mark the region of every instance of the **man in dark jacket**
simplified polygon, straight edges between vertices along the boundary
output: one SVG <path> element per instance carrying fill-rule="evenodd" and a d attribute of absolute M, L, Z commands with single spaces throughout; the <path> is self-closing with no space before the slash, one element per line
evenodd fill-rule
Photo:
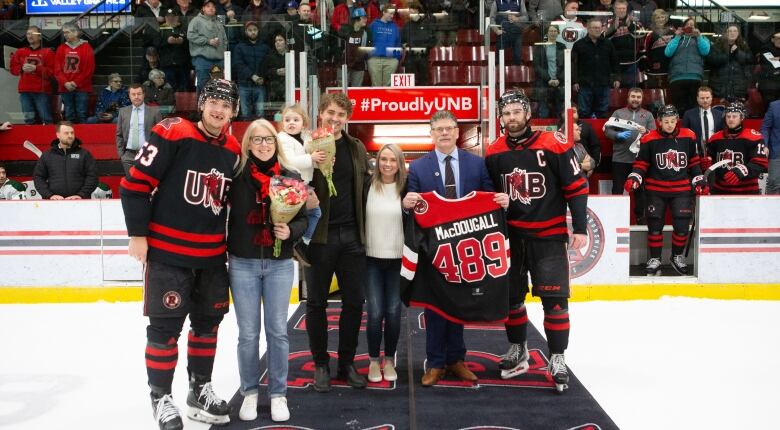
<path fill-rule="evenodd" d="M 51 148 L 42 155 L 35 167 L 33 174 L 35 187 L 43 199 L 64 200 L 88 199 L 98 184 L 94 157 L 86 150 L 81 148 L 81 141 L 76 138 L 72 122 L 62 121 L 57 124 L 56 133 L 57 139 L 52 141 Z"/>
<path fill-rule="evenodd" d="M 189 45 L 186 38 L 187 28 L 181 23 L 185 18 L 181 17 L 175 9 L 168 9 L 164 12 L 165 22 L 159 29 L 154 38 L 154 46 L 156 46 L 159 57 L 159 65 L 161 69 L 165 74 L 166 80 L 178 91 L 187 91 L 190 85 L 190 70 L 192 69 L 189 51 Z"/>
<path fill-rule="evenodd" d="M 619 64 L 621 85 L 625 88 L 631 88 L 637 86 L 637 64 L 639 60 L 637 53 L 637 44 L 638 44 L 636 31 L 642 27 L 628 13 L 628 4 L 627 0 L 616 0 L 614 4 L 614 16 L 609 19 L 605 33 L 605 37 L 611 41 L 615 49 Z"/>
<path fill-rule="evenodd" d="M 435 37 L 435 18 L 431 15 L 425 14 L 420 3 L 414 2 L 408 5 L 409 11 L 409 20 L 404 26 L 401 32 L 402 45 L 406 48 L 411 48 L 407 53 L 404 62 L 405 72 L 415 74 L 415 84 L 420 86 L 429 85 L 429 75 L 428 50 L 434 46 L 436 42 Z"/>
<path fill-rule="evenodd" d="M 620 84 L 619 80 L 610 78 L 618 75 L 618 62 L 614 47 L 610 41 L 602 37 L 603 24 L 599 19 L 595 18 L 588 21 L 587 27 L 588 35 L 574 43 L 572 54 L 572 59 L 575 73 L 573 73 L 574 89 L 578 94 L 578 105 L 580 116 L 585 119 L 590 118 L 594 114 L 599 118 L 606 118 L 608 113 L 610 82 L 616 89 Z"/>
<path fill-rule="evenodd" d="M 233 67 L 238 79 L 240 107 L 240 117 L 245 120 L 250 120 L 263 115 L 266 92 L 262 68 L 269 50 L 267 45 L 259 41 L 259 25 L 253 21 L 248 21 L 245 25 L 245 41 L 241 42 L 235 47 L 233 57 Z"/>

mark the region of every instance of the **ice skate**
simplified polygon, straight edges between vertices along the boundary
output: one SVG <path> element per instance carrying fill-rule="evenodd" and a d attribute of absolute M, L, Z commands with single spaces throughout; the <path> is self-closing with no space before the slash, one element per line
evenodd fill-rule
<path fill-rule="evenodd" d="M 684 255 L 674 255 L 671 259 L 671 264 L 675 271 L 679 274 L 684 276 L 688 274 L 687 263 L 686 263 Z"/>
<path fill-rule="evenodd" d="M 500 370 L 502 379 L 509 379 L 527 372 L 529 368 L 528 360 L 529 356 L 526 342 L 519 344 L 511 343 L 509 349 L 500 362 L 498 366 Z"/>
<path fill-rule="evenodd" d="M 660 275 L 660 270 L 661 262 L 659 258 L 650 258 L 647 263 L 646 268 L 646 272 L 647 276 L 656 276 Z"/>
<path fill-rule="evenodd" d="M 174 403 L 170 394 L 157 394 L 152 391 L 151 398 L 154 418 L 158 423 L 160 430 L 183 430 L 183 424 L 180 412 L 178 408 Z"/>
<path fill-rule="evenodd" d="M 192 419 L 198 421 L 211 424 L 225 424 L 230 422 L 229 413 L 229 406 L 225 401 L 217 397 L 213 390 L 211 382 L 194 379 L 190 381 L 190 388 L 187 403 L 189 407 L 187 416 Z"/>
<path fill-rule="evenodd" d="M 552 354 L 548 367 L 548 371 L 552 378 L 555 384 L 556 392 L 561 393 L 568 388 L 569 376 L 563 354 Z"/>

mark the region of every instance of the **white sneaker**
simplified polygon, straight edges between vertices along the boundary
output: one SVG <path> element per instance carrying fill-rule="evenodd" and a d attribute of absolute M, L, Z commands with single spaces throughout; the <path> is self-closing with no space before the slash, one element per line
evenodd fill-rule
<path fill-rule="evenodd" d="M 383 370 L 384 380 L 390 382 L 397 380 L 397 373 L 394 366 L 394 360 L 392 359 L 385 358 L 383 366 Z"/>
<path fill-rule="evenodd" d="M 253 421 L 257 418 L 258 414 L 257 410 L 258 400 L 258 393 L 254 393 L 252 394 L 248 394 L 245 396 L 239 412 L 239 418 L 244 421 Z"/>
<path fill-rule="evenodd" d="M 379 360 L 377 359 L 370 359 L 368 375 L 367 380 L 374 383 L 382 381 L 382 375 L 380 367 Z"/>
<path fill-rule="evenodd" d="M 287 402 L 286 397 L 275 397 L 271 399 L 271 419 L 275 422 L 279 422 L 286 421 L 290 419 L 290 414 L 287 406 Z"/>

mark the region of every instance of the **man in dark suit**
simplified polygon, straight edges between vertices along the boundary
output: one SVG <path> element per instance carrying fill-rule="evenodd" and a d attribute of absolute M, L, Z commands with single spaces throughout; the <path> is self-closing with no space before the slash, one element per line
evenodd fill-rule
<path fill-rule="evenodd" d="M 420 197 L 418 193 L 434 191 L 447 198 L 459 198 L 473 191 L 494 191 L 494 186 L 489 176 L 483 159 L 457 148 L 459 132 L 455 115 L 449 111 L 437 111 L 431 118 L 431 134 L 435 149 L 411 163 L 407 181 L 408 192 L 402 201 L 405 209 L 412 209 Z M 463 335 L 463 325 L 448 321 L 434 312 L 426 309 L 426 348 L 427 356 L 426 371 L 422 378 L 422 386 L 433 386 L 445 375 L 445 370 L 466 381 L 477 382 L 477 377 L 464 364 L 466 350 Z M 504 208 L 508 206 L 509 198 L 506 194 L 496 193 L 495 201 Z"/>
<path fill-rule="evenodd" d="M 712 91 L 709 87 L 703 86 L 698 89 L 697 96 L 697 107 L 687 110 L 684 114 L 681 127 L 690 129 L 697 135 L 697 149 L 700 155 L 706 154 L 706 144 L 710 137 L 723 129 L 723 111 L 719 109 L 713 109 L 712 104 Z"/>
<path fill-rule="evenodd" d="M 152 127 L 162 120 L 158 106 L 147 106 L 144 102 L 144 90 L 140 84 L 132 84 L 129 89 L 129 97 L 132 104 L 119 109 L 116 133 L 116 143 L 119 157 L 126 175 L 133 164 L 138 151 L 150 137 Z"/>

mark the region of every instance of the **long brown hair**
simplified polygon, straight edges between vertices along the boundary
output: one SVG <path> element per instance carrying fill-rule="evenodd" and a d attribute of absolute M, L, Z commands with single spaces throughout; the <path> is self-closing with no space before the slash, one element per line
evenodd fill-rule
<path fill-rule="evenodd" d="M 383 184 L 379 165 L 379 158 L 383 151 L 388 150 L 392 152 L 395 156 L 398 164 L 398 170 L 395 175 L 396 192 L 399 196 L 405 184 L 407 175 L 404 155 L 403 152 L 397 144 L 386 144 L 377 152 L 376 165 L 372 174 L 371 184 L 377 191 L 381 193 L 383 188 L 382 185 Z"/>
<path fill-rule="evenodd" d="M 733 27 L 737 29 L 739 33 L 738 37 L 735 41 L 735 44 L 739 50 L 748 51 L 750 50 L 745 40 L 742 35 L 742 32 L 739 25 L 733 23 L 726 26 L 722 33 L 720 39 L 716 42 L 718 48 L 728 53 L 730 52 L 730 48 L 727 35 L 729 28 Z"/>

